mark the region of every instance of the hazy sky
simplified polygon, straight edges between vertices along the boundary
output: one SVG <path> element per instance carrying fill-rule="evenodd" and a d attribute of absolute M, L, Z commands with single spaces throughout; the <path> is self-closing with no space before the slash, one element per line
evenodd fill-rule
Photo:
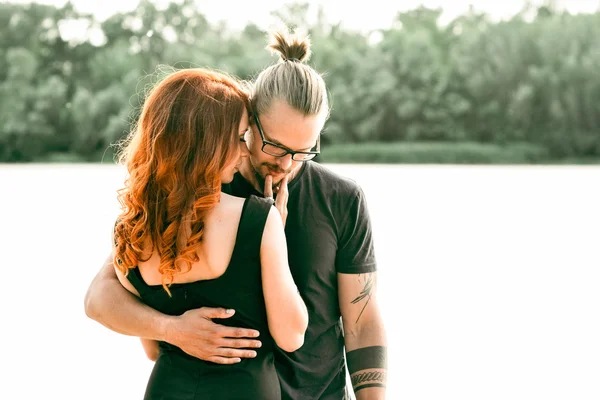
<path fill-rule="evenodd" d="M 401 2 L 392 0 L 368 0 L 351 5 L 346 1 L 336 0 L 307 0 L 315 11 L 318 4 L 323 5 L 329 21 L 333 22 L 342 21 L 346 28 L 365 30 L 388 27 L 398 11 L 414 8 L 421 4 L 431 7 L 442 7 L 445 13 L 445 19 L 450 19 L 468 9 L 469 4 L 473 4 L 476 9 L 487 12 L 497 18 L 507 17 L 517 12 L 524 5 L 524 0 L 500 0 L 496 2 L 488 0 L 405 0 Z M 286 2 L 279 0 L 197 0 L 204 15 L 211 21 L 226 20 L 228 25 L 233 27 L 238 26 L 243 27 L 247 22 L 251 21 L 264 28 L 275 22 L 270 15 L 271 11 L 279 8 Z M 94 13 L 101 20 L 116 12 L 134 9 L 139 0 L 110 0 L 97 2 L 92 0 L 71 0 L 76 8 L 82 11 Z M 592 12 L 598 9 L 599 0 L 556 0 L 559 6 L 573 12 Z M 37 2 L 62 6 L 67 0 L 38 0 Z M 11 2 L 26 3 L 31 0 L 7 0 Z M 532 0 L 533 4 L 540 4 L 544 0 Z M 157 4 L 169 2 L 164 0 L 155 0 Z"/>

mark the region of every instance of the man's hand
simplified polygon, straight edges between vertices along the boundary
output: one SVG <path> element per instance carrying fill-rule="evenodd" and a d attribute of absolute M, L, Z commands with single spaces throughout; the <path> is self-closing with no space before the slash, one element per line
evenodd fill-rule
<path fill-rule="evenodd" d="M 285 225 L 288 213 L 287 205 L 289 193 L 288 190 L 288 175 L 286 175 L 280 183 L 278 187 L 276 188 L 277 198 L 275 202 L 275 206 L 281 215 L 284 227 Z M 264 196 L 273 198 L 272 176 L 267 174 L 265 181 Z"/>
<path fill-rule="evenodd" d="M 234 364 L 240 362 L 242 358 L 252 358 L 256 356 L 256 352 L 249 349 L 261 347 L 261 341 L 251 339 L 259 336 L 259 332 L 251 329 L 229 327 L 218 324 L 211 320 L 216 318 L 223 319 L 231 317 L 234 313 L 221 308 L 212 308 L 204 307 L 198 309 L 190 310 L 177 317 L 173 317 L 167 327 L 166 336 L 166 341 L 180 348 L 185 352 L 199 359 L 220 364 Z"/>

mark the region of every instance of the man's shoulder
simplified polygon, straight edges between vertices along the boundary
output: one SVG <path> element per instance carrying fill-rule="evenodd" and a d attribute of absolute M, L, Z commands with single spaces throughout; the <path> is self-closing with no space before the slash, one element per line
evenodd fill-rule
<path fill-rule="evenodd" d="M 340 174 L 321 164 L 315 162 L 311 162 L 310 166 L 310 177 L 311 181 L 317 184 L 321 191 L 326 191 L 331 192 L 332 195 L 351 196 L 357 195 L 361 190 L 360 185 L 354 180 L 346 176 Z"/>

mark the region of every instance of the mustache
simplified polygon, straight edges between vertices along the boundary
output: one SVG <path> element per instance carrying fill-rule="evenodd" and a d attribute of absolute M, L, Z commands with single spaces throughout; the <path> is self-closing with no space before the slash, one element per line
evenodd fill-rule
<path fill-rule="evenodd" d="M 276 173 L 289 173 L 291 170 L 291 168 L 287 169 L 282 169 L 275 165 L 270 164 L 266 163 L 261 164 L 266 167 L 270 170 Z"/>

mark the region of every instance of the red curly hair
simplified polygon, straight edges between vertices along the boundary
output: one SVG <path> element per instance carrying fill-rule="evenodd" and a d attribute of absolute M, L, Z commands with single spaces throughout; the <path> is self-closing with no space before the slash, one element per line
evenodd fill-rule
<path fill-rule="evenodd" d="M 197 252 L 201 246 L 205 216 L 220 201 L 221 185 L 220 175 L 225 167 L 240 155 L 238 128 L 244 112 L 249 110 L 249 92 L 236 80 L 227 74 L 200 68 L 174 71 L 155 86 L 147 97 L 136 126 L 125 142 L 119 161 L 127 166 L 128 175 L 124 187 L 117 192 L 122 211 L 116 223 L 114 239 L 115 247 L 114 264 L 125 275 L 141 261 L 143 256 L 157 250 L 160 256 L 159 271 L 162 277 L 162 284 L 168 294 L 175 275 L 181 273 L 185 264 L 190 271 L 192 263 L 199 260 Z"/>

